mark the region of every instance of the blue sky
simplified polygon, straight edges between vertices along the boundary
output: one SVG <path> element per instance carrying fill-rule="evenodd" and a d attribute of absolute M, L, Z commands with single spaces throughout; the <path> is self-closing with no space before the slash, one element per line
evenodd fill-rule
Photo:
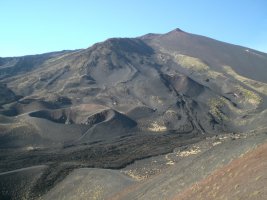
<path fill-rule="evenodd" d="M 66 49 L 71 49 L 86 48 L 97 42 L 99 42 L 111 37 L 136 37 L 150 32 L 157 33 L 165 33 L 174 29 L 179 28 L 187 32 L 208 36 L 219 40 L 252 48 L 262 51 L 267 52 L 267 0 L 111 0 L 20 0 L 0 0 L 0 57 L 28 55 L 61 50 Z"/>

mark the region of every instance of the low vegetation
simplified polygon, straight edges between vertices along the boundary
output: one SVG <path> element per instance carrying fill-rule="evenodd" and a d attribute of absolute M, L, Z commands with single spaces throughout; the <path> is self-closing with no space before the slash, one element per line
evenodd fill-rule
<path fill-rule="evenodd" d="M 222 111 L 222 109 L 225 105 L 225 99 L 221 98 L 213 98 L 209 100 L 209 104 L 210 108 L 209 111 L 217 120 L 222 121 L 228 120 L 228 118 Z"/>
<path fill-rule="evenodd" d="M 162 132 L 167 130 L 167 127 L 163 125 L 158 124 L 160 123 L 154 122 L 150 124 L 150 127 L 148 127 L 148 130 L 154 132 Z"/>
<path fill-rule="evenodd" d="M 178 63 L 183 67 L 196 71 L 201 72 L 205 72 L 203 71 L 209 70 L 209 66 L 207 65 L 199 59 L 194 57 L 189 56 L 180 54 L 176 54 L 175 57 Z"/>
<path fill-rule="evenodd" d="M 245 88 L 240 85 L 239 85 L 237 86 L 236 87 L 237 91 L 244 99 L 244 101 L 250 104 L 251 104 L 256 107 L 257 106 L 261 103 L 262 99 L 259 95 L 252 91 Z"/>
<path fill-rule="evenodd" d="M 250 79 L 240 75 L 233 70 L 232 67 L 225 65 L 223 67 L 227 74 L 229 74 L 231 76 L 244 84 L 254 90 L 265 95 L 267 95 L 267 84 L 265 83 Z"/>

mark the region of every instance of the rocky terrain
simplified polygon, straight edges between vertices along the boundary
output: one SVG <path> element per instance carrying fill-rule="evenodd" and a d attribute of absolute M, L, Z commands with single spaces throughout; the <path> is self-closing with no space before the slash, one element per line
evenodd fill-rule
<path fill-rule="evenodd" d="M 0 199 L 190 199 L 217 198 L 265 199 L 266 195 L 264 188 L 266 184 L 265 172 L 264 149 L 266 145 L 267 134 L 267 54 L 251 49 L 218 41 L 202 36 L 187 33 L 179 29 L 163 34 L 149 34 L 135 38 L 113 38 L 84 49 L 20 57 L 0 58 Z M 243 164 L 248 166 L 241 174 L 240 168 Z"/>

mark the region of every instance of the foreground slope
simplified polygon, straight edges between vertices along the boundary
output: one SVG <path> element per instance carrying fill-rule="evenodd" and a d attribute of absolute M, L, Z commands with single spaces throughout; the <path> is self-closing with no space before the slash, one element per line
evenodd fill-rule
<path fill-rule="evenodd" d="M 267 199 L 267 193 L 266 189 L 267 179 L 266 174 L 267 164 L 266 160 L 267 152 L 267 142 L 241 157 L 233 161 L 227 165 L 223 167 L 218 169 L 213 173 L 207 177 L 184 191 L 179 195 L 178 195 L 173 199 L 177 199 L 181 200 L 186 199 L 186 200 L 193 199 L 260 199 Z"/>

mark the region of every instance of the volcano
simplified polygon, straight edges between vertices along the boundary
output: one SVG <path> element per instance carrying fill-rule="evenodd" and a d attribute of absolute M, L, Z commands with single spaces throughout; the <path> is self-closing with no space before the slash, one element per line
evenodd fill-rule
<path fill-rule="evenodd" d="M 170 199 L 185 195 L 193 189 L 187 189 L 192 184 L 200 181 L 211 173 L 230 162 L 256 146 L 266 142 L 267 104 L 267 54 L 248 48 L 219 41 L 206 37 L 185 32 L 178 28 L 165 34 L 149 34 L 134 38 L 112 38 L 85 49 L 55 52 L 38 55 L 18 57 L 0 58 L 0 184 L 0 199 L 35 199 L 39 197 L 46 199 L 78 198 L 83 199 Z M 209 159 L 210 165 L 205 163 Z M 198 164 L 202 170 L 197 169 Z"/>

